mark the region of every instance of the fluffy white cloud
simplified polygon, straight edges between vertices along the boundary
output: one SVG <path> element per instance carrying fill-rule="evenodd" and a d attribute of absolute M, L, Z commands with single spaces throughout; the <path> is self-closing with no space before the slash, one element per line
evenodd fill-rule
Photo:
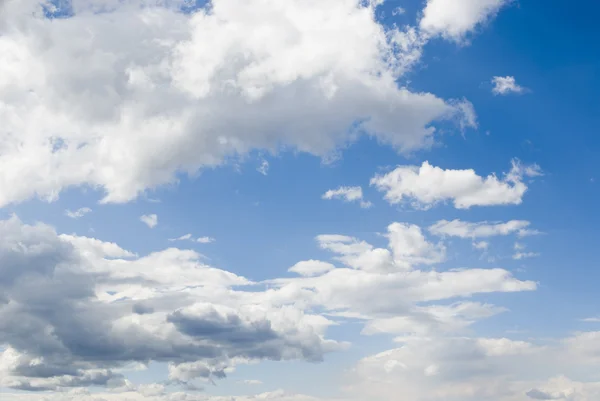
<path fill-rule="evenodd" d="M 322 195 L 322 199 L 328 199 L 326 200 L 336 199 L 340 199 L 346 202 L 359 202 L 362 208 L 368 208 L 372 206 L 372 203 L 364 200 L 362 188 L 360 186 L 346 187 L 348 186 L 343 186 L 336 189 L 328 190 Z"/>
<path fill-rule="evenodd" d="M 154 228 L 158 223 L 158 218 L 156 214 L 152 214 L 148 215 L 144 215 L 140 216 L 140 221 L 145 224 L 150 228 Z"/>
<path fill-rule="evenodd" d="M 459 42 L 463 40 L 467 34 L 476 29 L 479 24 L 483 23 L 496 14 L 504 5 L 508 4 L 511 0 L 428 0 L 420 22 L 420 27 L 422 31 L 429 35 L 442 35 L 444 38 Z"/>
<path fill-rule="evenodd" d="M 511 76 L 502 77 L 498 76 L 494 76 L 492 80 L 492 84 L 494 85 L 492 89 L 492 93 L 496 95 L 506 95 L 512 93 L 523 93 L 526 89 L 517 84 L 515 78 Z"/>
<path fill-rule="evenodd" d="M 89 213 L 93 210 L 92 209 L 88 207 L 83 207 L 73 211 L 69 210 L 65 210 L 65 215 L 71 218 L 75 219 L 80 218 Z"/>
<path fill-rule="evenodd" d="M 212 237 L 206 236 L 204 236 L 196 239 L 196 242 L 205 244 L 214 242 L 216 240 Z"/>
<path fill-rule="evenodd" d="M 484 238 L 496 236 L 504 236 L 512 234 L 517 234 L 528 228 L 531 222 L 522 220 L 513 220 L 506 222 L 467 222 L 456 219 L 451 221 L 441 220 L 429 227 L 428 229 L 432 234 L 440 236 L 453 236 L 463 238 Z"/>
<path fill-rule="evenodd" d="M 325 157 L 365 133 L 403 152 L 430 146 L 434 141 L 436 120 L 456 120 L 461 125 L 472 125 L 472 116 L 466 114 L 465 101 L 445 101 L 430 93 L 414 93 L 396 83 L 419 58 L 424 41 L 414 28 L 385 28 L 375 17 L 376 2 L 353 0 L 310 1 L 214 0 L 207 7 L 191 13 L 180 12 L 185 1 L 149 1 L 75 0 L 67 17 L 47 19 L 39 1 L 30 0 L 19 2 L 5 2 L 0 22 L 0 196 L 0 206 L 37 196 L 52 201 L 65 187 L 90 186 L 105 192 L 105 202 L 126 202 L 149 189 L 177 181 L 178 174 L 194 173 L 205 167 L 217 166 L 229 159 L 260 149 L 275 152 L 282 147 Z"/>
<path fill-rule="evenodd" d="M 371 184 L 381 191 L 385 193 L 385 199 L 392 204 L 398 204 L 408 200 L 414 208 L 427 209 L 438 203 L 451 200 L 457 209 L 467 209 L 473 206 L 482 206 L 520 204 L 523 196 L 527 189 L 527 185 L 523 181 L 523 177 L 534 177 L 542 174 L 538 165 L 525 166 L 517 161 L 513 161 L 511 170 L 500 178 L 493 174 L 486 177 L 479 176 L 473 169 L 460 170 L 444 169 L 437 167 L 425 162 L 420 166 L 400 166 L 385 175 L 378 175 L 371 179 Z"/>
<path fill-rule="evenodd" d="M 350 399 L 388 400 L 394 394 L 402 393 L 407 400 L 448 401 L 516 401 L 529 399 L 540 400 L 592 401 L 599 395 L 600 385 L 596 378 L 583 372 L 587 369 L 597 369 L 600 360 L 589 352 L 596 352 L 600 344 L 598 332 L 576 333 L 549 344 L 538 345 L 534 342 L 518 341 L 505 338 L 449 337 L 412 337 L 399 339 L 400 347 L 362 359 L 351 372 L 346 389 Z M 580 382 L 567 377 L 582 377 Z"/>
<path fill-rule="evenodd" d="M 297 263 L 293 266 L 288 269 L 288 271 L 296 273 L 303 276 L 312 276 L 321 275 L 331 270 L 335 269 L 334 265 L 330 263 L 316 260 L 308 260 L 306 261 L 302 261 Z"/>

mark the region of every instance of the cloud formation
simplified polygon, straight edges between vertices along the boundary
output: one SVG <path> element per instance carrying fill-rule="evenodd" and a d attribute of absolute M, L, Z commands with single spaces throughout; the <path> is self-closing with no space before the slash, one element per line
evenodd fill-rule
<path fill-rule="evenodd" d="M 340 199 L 346 202 L 358 202 L 362 208 L 370 208 L 372 205 L 372 203 L 364 200 L 362 188 L 360 186 L 346 187 L 348 186 L 343 186 L 336 189 L 331 189 L 327 191 L 322 195 L 322 199 L 330 200 L 333 199 Z"/>
<path fill-rule="evenodd" d="M 0 22 L 0 118 L 2 122 L 0 152 L 0 206 L 36 197 L 54 201 L 66 187 L 89 186 L 104 192 L 103 202 L 126 202 L 157 186 L 176 182 L 181 174 L 193 174 L 207 167 L 214 167 L 257 150 L 291 149 L 325 158 L 365 133 L 403 153 L 432 146 L 436 137 L 435 123 L 442 120 L 457 120 L 461 126 L 473 125 L 464 101 L 443 100 L 430 93 L 416 93 L 396 83 L 419 59 L 424 41 L 415 28 L 384 27 L 375 17 L 376 2 L 351 0 L 319 1 L 260 1 L 212 0 L 207 7 L 184 13 L 180 11 L 189 2 L 174 0 L 169 2 L 80 0 L 63 9 L 46 9 L 38 1 L 6 2 Z M 48 12 L 62 18 L 47 18 Z"/>
<path fill-rule="evenodd" d="M 420 166 L 400 166 L 386 174 L 378 175 L 371 179 L 371 184 L 384 194 L 385 199 L 391 204 L 409 203 L 414 209 L 428 209 L 442 202 L 451 201 L 457 209 L 468 209 L 474 206 L 488 206 L 497 205 L 520 204 L 523 196 L 528 188 L 523 179 L 527 177 L 533 177 L 541 175 L 541 169 L 536 165 L 526 166 L 513 159 L 511 170 L 500 178 L 493 174 L 484 177 L 480 176 L 472 169 L 459 170 L 445 169 L 431 165 L 426 161 Z"/>
<path fill-rule="evenodd" d="M 419 25 L 421 30 L 427 34 L 432 35 L 440 35 L 446 39 L 452 40 L 458 42 L 463 41 L 467 35 L 474 30 L 481 24 L 493 17 L 501 8 L 508 4 L 512 0 L 428 0 L 424 9 L 422 18 Z"/>
<path fill-rule="evenodd" d="M 515 78 L 511 76 L 502 77 L 498 76 L 494 76 L 492 80 L 493 87 L 491 92 L 495 95 L 507 95 L 513 93 L 519 94 L 525 92 L 526 90 L 525 88 L 517 84 Z"/>
<path fill-rule="evenodd" d="M 154 228 L 158 223 L 158 218 L 156 214 L 152 214 L 148 215 L 144 215 L 140 216 L 140 221 L 145 224 L 150 228 Z"/>

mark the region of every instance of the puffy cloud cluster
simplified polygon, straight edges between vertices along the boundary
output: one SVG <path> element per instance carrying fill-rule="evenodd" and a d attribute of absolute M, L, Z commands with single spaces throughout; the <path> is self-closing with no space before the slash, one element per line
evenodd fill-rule
<path fill-rule="evenodd" d="M 517 160 L 513 160 L 511 169 L 502 179 L 493 174 L 483 177 L 479 175 L 472 169 L 459 170 L 455 169 L 443 169 L 425 162 L 420 166 L 400 166 L 386 174 L 376 176 L 370 181 L 372 185 L 385 194 L 385 199 L 392 204 L 397 204 L 409 201 L 414 208 L 427 209 L 441 202 L 451 201 L 457 209 L 467 209 L 473 206 L 484 206 L 518 204 L 522 203 L 522 198 L 528 187 L 523 180 L 526 177 L 534 177 L 543 174 L 537 165 L 525 166 Z"/>
<path fill-rule="evenodd" d="M 519 94 L 525 92 L 526 90 L 525 88 L 517 84 L 515 78 L 511 76 L 502 77 L 498 76 L 494 76 L 492 80 L 493 87 L 491 92 L 496 95 L 507 95 L 513 93 Z"/>
<path fill-rule="evenodd" d="M 428 0 L 426 4 L 420 24 L 421 30 L 430 35 L 440 35 L 447 39 L 459 42 L 463 41 L 468 34 L 497 13 L 500 9 L 512 0 Z"/>
<path fill-rule="evenodd" d="M 205 167 L 216 166 L 256 149 L 275 151 L 284 147 L 325 157 L 365 133 L 403 152 L 430 146 L 435 138 L 435 121 L 453 119 L 463 126 L 474 125 L 472 107 L 463 101 L 446 101 L 428 93 L 416 93 L 396 83 L 419 58 L 425 41 L 417 28 L 384 27 L 374 16 L 378 1 L 340 0 L 315 1 L 212 0 L 206 7 L 182 13 L 189 1 L 145 1 L 79 0 L 50 3 L 30 0 L 4 3 L 0 23 L 0 181 L 0 206 L 37 196 L 52 201 L 66 187 L 87 185 L 102 190 L 106 202 L 127 202 L 148 189 L 176 181 L 179 174 L 194 173 Z"/>
<path fill-rule="evenodd" d="M 321 360 L 324 353 L 342 348 L 342 344 L 324 338 L 324 331 L 331 322 L 320 316 L 312 316 L 292 306 L 275 308 L 263 301 L 264 293 L 238 290 L 234 287 L 252 285 L 246 278 L 202 264 L 198 253 L 173 248 L 139 258 L 115 244 L 84 237 L 57 235 L 53 228 L 40 224 L 29 227 L 14 217 L 0 223 L 0 345 L 4 348 L 0 355 L 0 386 L 26 390 L 58 390 L 71 387 L 103 386 L 120 389 L 128 384 L 120 371 L 133 363 L 164 362 L 170 364 L 170 381 L 180 382 L 223 377 L 226 370 L 238 364 L 265 359 L 277 360 L 288 359 Z"/>
<path fill-rule="evenodd" d="M 300 262 L 290 269 L 302 277 L 270 280 L 264 291 L 246 278 L 203 264 L 197 252 L 172 248 L 140 257 L 114 244 L 91 238 L 57 234 L 52 228 L 41 224 L 30 226 L 13 217 L 0 223 L 0 295 L 0 343 L 5 347 L 0 357 L 1 386 L 30 390 L 58 390 L 71 387 L 102 386 L 126 390 L 131 386 L 121 372 L 133 363 L 169 362 L 169 380 L 173 383 L 190 383 L 197 379 L 219 378 L 237 364 L 267 359 L 320 361 L 326 353 L 344 348 L 345 344 L 324 338 L 327 327 L 336 323 L 316 310 L 341 318 L 358 318 L 365 322 L 364 333 L 424 334 L 435 331 L 458 332 L 476 320 L 503 311 L 492 305 L 458 301 L 450 305 L 435 302 L 467 297 L 479 293 L 535 290 L 535 283 L 519 280 L 503 269 L 476 269 L 441 272 L 417 269 L 444 260 L 445 246 L 428 242 L 419 226 L 393 223 L 388 228 L 389 248 L 376 248 L 364 241 L 340 235 L 322 235 L 316 238 L 320 246 L 331 251 L 344 268 L 315 260 Z"/>

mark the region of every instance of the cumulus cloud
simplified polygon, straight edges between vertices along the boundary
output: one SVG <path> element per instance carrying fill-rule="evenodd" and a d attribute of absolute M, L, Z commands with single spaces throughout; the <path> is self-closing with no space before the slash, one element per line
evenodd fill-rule
<path fill-rule="evenodd" d="M 226 369 L 238 364 L 267 359 L 301 359 L 318 362 L 324 354 L 341 348 L 341 344 L 323 337 L 329 323 L 326 318 L 311 315 L 291 306 L 270 307 L 263 293 L 234 290 L 235 286 L 251 284 L 246 278 L 202 264 L 198 253 L 173 248 L 140 257 L 113 244 L 85 237 L 58 235 L 51 227 L 40 224 L 29 227 L 14 217 L 0 223 L 0 293 L 2 297 L 0 308 L 0 386 L 26 390 L 57 390 L 79 387 L 97 386 L 113 388 L 127 387 L 127 382 L 120 371 L 132 363 L 169 362 L 171 379 L 180 382 L 224 377 Z"/>
<path fill-rule="evenodd" d="M 336 189 L 332 189 L 327 191 L 322 195 L 322 199 L 330 200 L 333 199 L 340 199 L 346 202 L 358 202 L 362 208 L 368 208 L 372 206 L 372 203 L 364 200 L 362 188 L 360 186 L 346 187 L 348 186 L 343 186 Z"/>
<path fill-rule="evenodd" d="M 441 202 L 451 201 L 457 209 L 467 209 L 473 206 L 488 206 L 497 205 L 520 204 L 527 189 L 527 184 L 522 180 L 526 177 L 534 177 L 542 174 L 540 168 L 536 165 L 525 166 L 515 159 L 510 171 L 500 178 L 493 174 L 483 177 L 478 175 L 473 169 L 457 170 L 439 168 L 425 162 L 420 166 L 400 166 L 385 175 L 378 175 L 371 179 L 371 184 L 385 194 L 385 199 L 391 204 L 410 202 L 411 206 L 418 209 L 427 209 Z"/>
<path fill-rule="evenodd" d="M 196 239 L 196 242 L 205 244 L 214 242 L 216 240 L 212 237 L 206 236 L 204 236 Z"/>
<path fill-rule="evenodd" d="M 502 77 L 498 76 L 494 76 L 492 80 L 493 87 L 491 92 L 495 95 L 507 95 L 512 93 L 516 93 L 518 94 L 522 93 L 527 89 L 517 84 L 515 78 L 511 76 Z"/>
<path fill-rule="evenodd" d="M 464 101 L 446 101 L 429 93 L 416 93 L 396 83 L 419 60 L 424 40 L 415 28 L 384 27 L 374 15 L 377 2 L 350 0 L 320 1 L 260 1 L 212 0 L 206 7 L 189 12 L 180 12 L 190 2 L 180 1 L 149 2 L 142 0 L 119 2 L 100 0 L 74 1 L 68 9 L 51 11 L 38 1 L 6 2 L 0 22 L 0 120 L 0 206 L 36 197 L 52 201 L 67 187 L 88 186 L 104 192 L 103 202 L 126 202 L 159 185 L 176 183 L 180 174 L 194 174 L 206 167 L 214 167 L 255 150 L 291 149 L 325 158 L 365 133 L 403 153 L 432 146 L 436 137 L 435 122 L 451 119 L 469 125 L 472 118 L 465 115 Z M 58 13 L 62 18 L 47 18 L 48 13 Z"/>
<path fill-rule="evenodd" d="M 80 218 L 89 213 L 93 210 L 92 209 L 88 207 L 83 207 L 73 211 L 69 210 L 65 210 L 65 215 L 71 218 L 75 219 Z"/>
<path fill-rule="evenodd" d="M 144 215 L 140 216 L 140 221 L 145 224 L 150 228 L 154 228 L 158 223 L 158 218 L 156 214 L 152 214 L 148 215 Z"/>
<path fill-rule="evenodd" d="M 429 227 L 428 229 L 432 234 L 440 236 L 453 236 L 463 238 L 487 238 L 495 236 L 504 236 L 512 234 L 518 234 L 530 226 L 530 222 L 522 220 L 513 220 L 506 222 L 468 222 L 457 219 L 451 221 L 441 220 Z"/>
<path fill-rule="evenodd" d="M 419 25 L 422 31 L 429 35 L 440 35 L 445 38 L 458 42 L 463 41 L 467 35 L 483 23 L 494 16 L 500 9 L 512 0 L 427 0 Z"/>
<path fill-rule="evenodd" d="M 389 400 L 392 395 L 401 392 L 407 400 L 496 401 L 512 401 L 528 399 L 547 400 L 592 400 L 600 394 L 600 383 L 596 381 L 577 381 L 569 379 L 569 375 L 577 375 L 584 369 L 597 368 L 599 361 L 597 357 L 585 353 L 583 349 L 590 351 L 598 349 L 598 332 L 571 335 L 549 346 L 504 338 L 458 337 L 415 337 L 398 339 L 402 346 L 362 359 L 353 369 L 348 380 L 347 393 L 352 395 L 355 400 L 366 399 L 380 401 Z"/>

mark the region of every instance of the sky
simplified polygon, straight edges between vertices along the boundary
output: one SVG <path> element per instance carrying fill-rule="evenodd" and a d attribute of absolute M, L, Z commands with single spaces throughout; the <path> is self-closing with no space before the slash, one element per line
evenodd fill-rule
<path fill-rule="evenodd" d="M 599 115 L 600 64 L 598 3 L 530 0 L 0 0 L 0 400 L 5 401 L 594 401 L 600 398 L 600 315 L 597 287 L 600 164 Z"/>

